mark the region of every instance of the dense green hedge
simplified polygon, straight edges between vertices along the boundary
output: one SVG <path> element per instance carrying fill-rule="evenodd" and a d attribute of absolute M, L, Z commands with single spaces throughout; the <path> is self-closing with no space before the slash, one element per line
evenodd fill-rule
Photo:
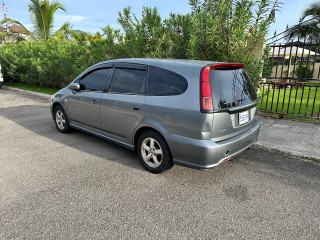
<path fill-rule="evenodd" d="M 255 48 L 260 46 L 272 21 L 269 14 L 276 4 L 273 0 L 263 0 L 259 1 L 249 0 L 218 0 L 214 1 L 196 0 L 190 0 L 191 13 L 183 15 L 177 14 L 171 14 L 167 19 L 162 19 L 156 8 L 143 7 L 141 19 L 132 13 L 129 7 L 118 14 L 118 21 L 122 29 L 117 29 L 107 26 L 99 33 L 92 35 L 77 31 L 71 31 L 65 35 L 58 34 L 49 41 L 35 42 L 7 43 L 0 48 L 0 62 L 3 67 L 5 80 L 13 81 L 50 87 L 62 87 L 90 65 L 108 59 L 132 57 L 199 59 L 222 62 L 238 62 L 246 64 L 248 73 L 253 83 L 257 85 L 263 65 L 262 59 L 258 59 L 254 56 Z"/>
<path fill-rule="evenodd" d="M 9 43 L 1 47 L 0 56 L 0 60 L 2 67 L 5 80 L 43 86 L 58 88 L 63 86 L 74 78 L 82 71 L 95 62 L 90 53 L 88 47 L 80 45 L 72 41 L 49 41 L 45 42 L 31 42 Z"/>

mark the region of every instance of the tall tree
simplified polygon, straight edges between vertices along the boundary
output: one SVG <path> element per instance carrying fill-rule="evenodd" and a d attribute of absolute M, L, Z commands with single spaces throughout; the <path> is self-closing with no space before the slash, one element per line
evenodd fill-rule
<path fill-rule="evenodd" d="M 157 8 L 143 7 L 141 19 L 139 20 L 136 15 L 131 13 L 131 7 L 123 8 L 123 12 L 118 13 L 118 21 L 122 27 L 124 34 L 122 42 L 126 53 L 125 57 L 170 57 L 171 48 L 172 42 L 163 20 L 158 12 Z"/>
<path fill-rule="evenodd" d="M 188 57 L 194 59 L 211 60 L 225 62 L 241 62 L 246 64 L 246 70 L 256 85 L 260 77 L 262 62 L 259 55 L 266 35 L 270 26 L 274 20 L 274 12 L 278 10 L 279 6 L 278 0 L 188 0 L 192 9 L 191 16 L 191 23 L 190 38 L 188 50 Z"/>
<path fill-rule="evenodd" d="M 312 3 L 304 10 L 302 14 L 300 23 L 296 24 L 288 30 L 287 40 L 293 40 L 297 38 L 306 38 L 307 41 L 312 42 L 319 43 L 320 39 L 320 1 L 319 1 Z"/>

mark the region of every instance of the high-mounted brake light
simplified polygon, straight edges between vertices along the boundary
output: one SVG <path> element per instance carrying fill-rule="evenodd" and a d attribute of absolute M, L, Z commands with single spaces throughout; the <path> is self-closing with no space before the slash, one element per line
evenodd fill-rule
<path fill-rule="evenodd" d="M 216 64 L 208 66 L 202 69 L 200 80 L 200 108 L 201 112 L 211 112 L 214 110 L 213 107 L 213 102 L 211 85 L 210 78 L 210 71 L 213 70 L 231 70 L 245 68 L 245 64 L 231 63 L 222 63 L 220 64 Z"/>

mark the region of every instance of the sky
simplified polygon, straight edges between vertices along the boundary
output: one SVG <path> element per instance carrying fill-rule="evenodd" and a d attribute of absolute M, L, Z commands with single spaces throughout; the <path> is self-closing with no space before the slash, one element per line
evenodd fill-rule
<path fill-rule="evenodd" d="M 68 0 L 58 0 L 66 7 L 66 12 L 59 10 L 56 12 L 55 19 L 55 29 L 59 29 L 62 24 L 69 21 L 73 26 L 73 29 L 77 29 L 88 32 L 95 33 L 105 26 L 109 25 L 115 28 L 120 28 L 120 26 L 117 22 L 118 12 L 122 10 L 125 7 L 130 6 L 133 12 L 140 18 L 143 6 L 157 7 L 162 18 L 165 18 L 169 16 L 170 12 L 184 14 L 192 11 L 188 3 L 188 0 L 130 0 L 85 0 L 87 1 L 80 0 L 76 1 Z M 279 33 L 285 30 L 287 25 L 291 26 L 299 22 L 303 9 L 316 0 L 279 0 L 282 2 L 280 11 L 276 13 L 276 22 L 272 24 L 269 31 L 268 38 L 272 36 L 275 31 Z M 15 19 L 24 24 L 27 28 L 31 28 L 31 19 L 30 14 L 28 11 L 28 4 L 31 0 L 4 0 L 8 10 L 8 17 Z"/>

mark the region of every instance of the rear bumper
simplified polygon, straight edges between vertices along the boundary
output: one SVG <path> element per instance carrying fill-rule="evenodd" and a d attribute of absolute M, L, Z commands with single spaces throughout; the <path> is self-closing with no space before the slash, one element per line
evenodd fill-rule
<path fill-rule="evenodd" d="M 239 135 L 229 139 L 222 141 L 218 142 L 214 142 L 211 140 L 200 140 L 183 137 L 175 135 L 169 142 L 170 147 L 173 157 L 173 161 L 177 164 L 195 168 L 206 169 L 212 168 L 229 159 L 239 154 L 245 150 L 256 142 L 257 142 L 260 128 L 260 124 L 257 122 L 252 128 L 245 132 Z"/>

